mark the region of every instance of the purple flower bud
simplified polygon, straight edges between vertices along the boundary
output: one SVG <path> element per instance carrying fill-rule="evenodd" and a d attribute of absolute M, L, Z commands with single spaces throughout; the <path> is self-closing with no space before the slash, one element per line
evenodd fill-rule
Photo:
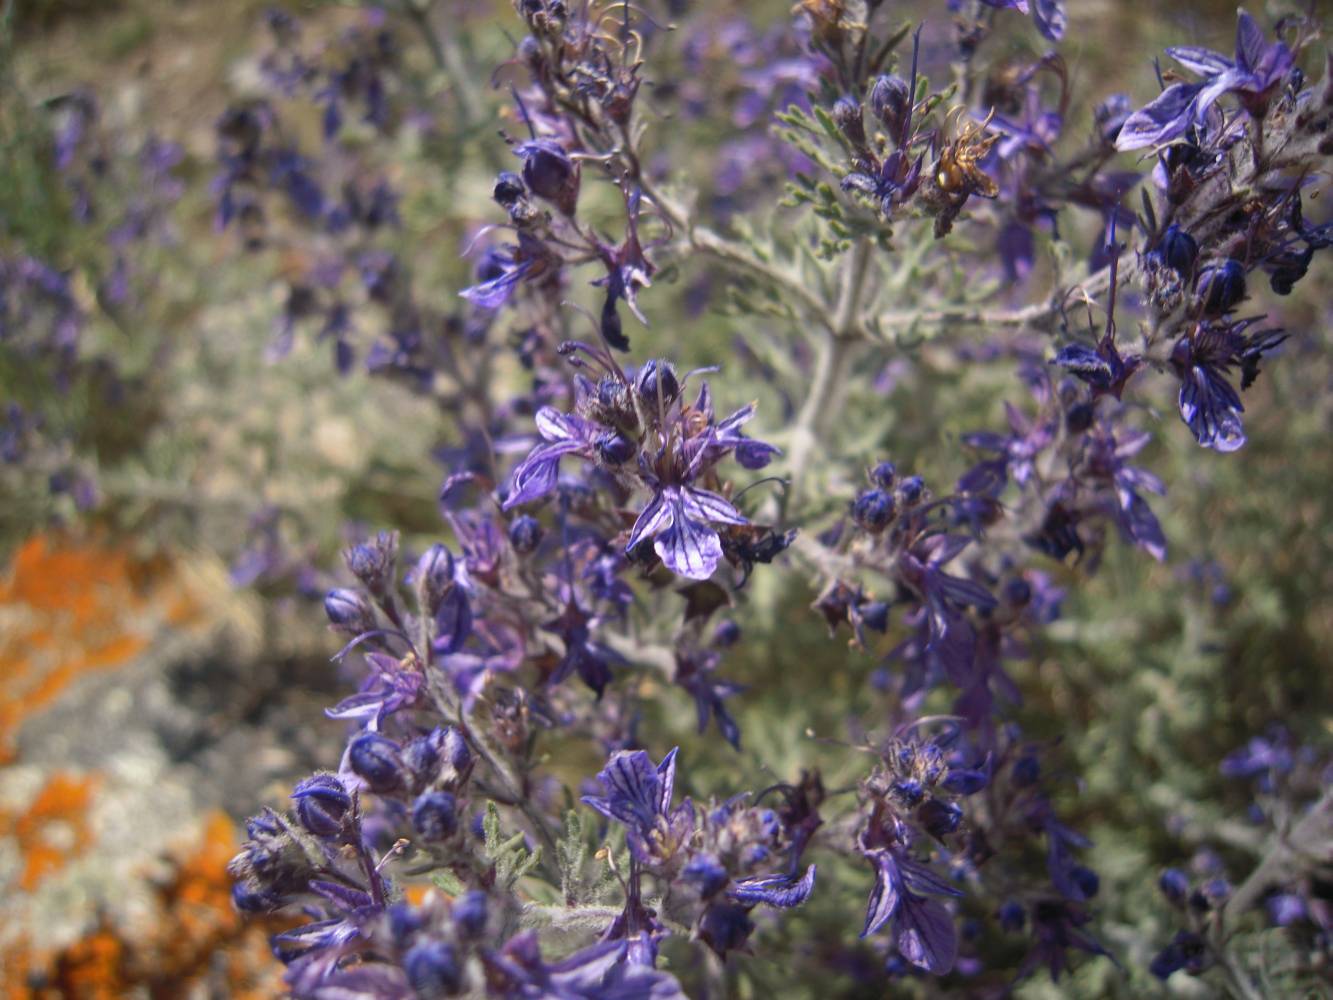
<path fill-rule="evenodd" d="M 457 898 L 452 905 L 451 914 L 455 925 L 464 937 L 478 938 L 484 933 L 488 918 L 488 907 L 486 894 L 481 891 L 473 890 Z"/>
<path fill-rule="evenodd" d="M 442 791 L 429 791 L 418 796 L 413 805 L 412 816 L 413 826 L 423 839 L 430 842 L 445 841 L 458 830 L 459 820 L 456 799 L 452 794 Z"/>
<path fill-rule="evenodd" d="M 1032 600 L 1032 588 L 1028 581 L 1019 576 L 1008 580 L 1003 589 L 1004 602 L 1013 607 L 1024 607 Z"/>
<path fill-rule="evenodd" d="M 417 944 L 409 950 L 403 960 L 403 966 L 410 984 L 418 997 L 427 1000 L 461 993 L 463 986 L 463 971 L 454 947 L 445 941 L 427 940 Z"/>
<path fill-rule="evenodd" d="M 897 470 L 893 462 L 887 460 L 876 464 L 870 472 L 869 477 L 872 483 L 880 489 L 887 491 L 893 488 L 896 478 Z"/>
<path fill-rule="evenodd" d="M 880 489 L 873 489 L 864 492 L 852 503 L 851 515 L 856 524 L 864 530 L 876 534 L 882 532 L 892 521 L 896 513 L 896 505 L 892 495 Z"/>
<path fill-rule="evenodd" d="M 1087 432 L 1093 424 L 1095 413 L 1094 407 L 1090 403 L 1084 402 L 1079 402 L 1070 407 L 1066 413 L 1065 426 L 1070 435 L 1079 435 Z"/>
<path fill-rule="evenodd" d="M 883 634 L 888 628 L 890 607 L 887 602 L 876 601 L 860 604 L 857 610 L 864 627 Z"/>
<path fill-rule="evenodd" d="M 354 545 L 343 554 L 349 569 L 376 598 L 381 598 L 388 593 L 393 581 L 393 567 L 397 557 L 398 537 L 397 532 L 381 532 L 373 543 Z"/>
<path fill-rule="evenodd" d="M 909 807 L 914 806 L 922 800 L 925 794 L 925 790 L 920 782 L 914 779 L 900 779 L 893 782 L 890 788 L 891 795 L 896 799 Z"/>
<path fill-rule="evenodd" d="M 623 465 L 631 460 L 637 453 L 637 446 L 625 436 L 616 432 L 610 432 L 599 437 L 595 445 L 598 456 L 605 464 L 615 466 Z"/>
<path fill-rule="evenodd" d="M 713 646 L 724 648 L 735 644 L 741 637 L 741 628 L 736 622 L 730 619 L 726 619 L 719 622 L 714 631 Z"/>
<path fill-rule="evenodd" d="M 1207 950 L 1202 939 L 1192 932 L 1180 931 L 1170 945 L 1156 956 L 1150 964 L 1149 968 L 1153 975 L 1165 981 L 1174 973 L 1183 969 L 1192 975 L 1197 975 L 1206 969 L 1208 963 Z"/>
<path fill-rule="evenodd" d="M 1099 891 L 1100 879 L 1096 872 L 1084 866 L 1076 865 L 1070 869 L 1069 876 L 1085 900 L 1094 898 Z"/>
<path fill-rule="evenodd" d="M 916 818 L 930 835 L 939 838 L 955 832 L 961 824 L 963 815 L 961 808 L 954 804 L 932 797 L 919 807 L 916 813 Z"/>
<path fill-rule="evenodd" d="M 454 559 L 448 548 L 436 542 L 419 558 L 414 571 L 414 580 L 422 599 L 424 612 L 431 616 L 435 615 L 453 585 L 454 569 Z"/>
<path fill-rule="evenodd" d="M 576 210 L 580 184 L 579 168 L 561 146 L 552 140 L 536 140 L 517 147 L 515 152 L 523 158 L 523 178 L 529 188 L 537 195 L 551 202 L 565 215 L 572 216 Z"/>
<path fill-rule="evenodd" d="M 393 791 L 404 783 L 405 769 L 399 754 L 399 747 L 395 742 L 377 733 L 363 732 L 355 736 L 349 745 L 348 758 L 351 769 L 375 792 Z"/>
<path fill-rule="evenodd" d="M 764 468 L 769 465 L 777 449 L 767 443 L 744 437 L 735 447 L 734 455 L 738 463 L 743 467 L 749 470 L 756 471 Z"/>
<path fill-rule="evenodd" d="M 659 402 L 663 409 L 670 407 L 680 393 L 680 385 L 673 367 L 665 361 L 650 360 L 643 365 L 636 378 L 636 390 L 641 402 L 651 414 L 657 414 Z"/>
<path fill-rule="evenodd" d="M 1276 926 L 1284 927 L 1305 919 L 1306 913 L 1305 903 L 1299 895 L 1292 893 L 1278 893 L 1265 900 L 1271 922 Z"/>
<path fill-rule="evenodd" d="M 1243 265 L 1234 258 L 1208 264 L 1200 271 L 1195 296 L 1195 306 L 1209 316 L 1219 316 L 1233 310 L 1246 296 L 1246 283 Z"/>
<path fill-rule="evenodd" d="M 726 869 L 714 855 L 707 853 L 701 853 L 694 856 L 682 871 L 682 879 L 694 887 L 699 893 L 700 897 L 706 899 L 722 891 L 729 881 L 729 875 Z"/>
<path fill-rule="evenodd" d="M 351 797 L 335 775 L 321 773 L 312 776 L 297 784 L 291 796 L 296 802 L 296 814 L 302 826 L 311 833 L 320 837 L 333 837 L 341 831 L 344 819 L 352 804 Z"/>
<path fill-rule="evenodd" d="M 1012 933 L 1021 930 L 1024 925 L 1026 917 L 1025 911 L 1022 905 L 1016 901 L 1010 900 L 1002 904 L 999 909 L 997 915 L 1001 928 L 1007 932 Z"/>
<path fill-rule="evenodd" d="M 699 922 L 699 936 L 719 956 L 743 947 L 754 929 L 754 925 L 748 915 L 748 907 L 725 902 L 718 902 L 708 906 Z"/>
<path fill-rule="evenodd" d="M 521 515 L 512 522 L 508 530 L 508 538 L 515 551 L 521 555 L 526 555 L 535 551 L 539 545 L 544 535 L 544 530 L 540 522 L 534 517 L 527 515 Z"/>
<path fill-rule="evenodd" d="M 1230 897 L 1232 890 L 1230 883 L 1224 878 L 1217 877 L 1208 880 L 1200 887 L 1200 892 L 1211 908 L 1217 908 Z"/>
<path fill-rule="evenodd" d="M 407 949 L 412 938 L 425 926 L 426 921 L 422 912 L 407 902 L 397 902 L 387 907 L 386 914 L 390 937 L 399 949 Z"/>
<path fill-rule="evenodd" d="M 281 898 L 254 885 L 245 880 L 238 880 L 232 885 L 231 896 L 232 903 L 236 910 L 244 914 L 259 914 L 271 912 L 281 906 L 284 902 Z"/>
<path fill-rule="evenodd" d="M 912 98 L 909 85 L 904 79 L 896 75 L 881 75 L 876 80 L 871 90 L 870 99 L 872 111 L 884 126 L 889 135 L 896 140 L 900 137 L 907 120 Z"/>
<path fill-rule="evenodd" d="M 854 147 L 860 149 L 866 146 L 866 137 L 861 104 L 853 98 L 844 96 L 834 103 L 832 117 L 839 128 Z"/>
<path fill-rule="evenodd" d="M 507 209 L 526 195 L 526 188 L 521 177 L 517 174 L 509 171 L 503 171 L 497 177 L 493 191 L 493 197 L 496 202 Z"/>
<path fill-rule="evenodd" d="M 359 591 L 345 588 L 331 590 L 326 596 L 324 604 L 326 614 L 332 625 L 340 630 L 352 634 L 359 635 L 375 627 L 374 611 L 366 599 Z"/>
<path fill-rule="evenodd" d="M 1172 224 L 1164 232 L 1160 241 L 1158 250 L 1164 263 L 1184 276 L 1188 276 L 1192 271 L 1198 255 L 1198 245 L 1192 236 L 1178 225 Z"/>
<path fill-rule="evenodd" d="M 1189 880 L 1185 873 L 1175 868 L 1167 868 L 1161 874 L 1158 881 L 1159 888 L 1168 901 L 1177 905 L 1183 904 L 1189 891 Z"/>
<path fill-rule="evenodd" d="M 1040 779 L 1040 763 L 1034 754 L 1025 754 L 1014 761 L 1012 768 L 1012 777 L 1014 785 L 1019 788 L 1032 786 Z"/>
<path fill-rule="evenodd" d="M 911 476 L 904 479 L 898 484 L 895 495 L 899 505 L 903 507 L 910 507 L 920 503 L 926 493 L 926 487 L 923 479 L 919 476 Z"/>

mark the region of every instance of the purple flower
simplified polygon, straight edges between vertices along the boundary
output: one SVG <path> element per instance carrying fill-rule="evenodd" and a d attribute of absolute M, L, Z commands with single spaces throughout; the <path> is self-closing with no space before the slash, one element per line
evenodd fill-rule
<path fill-rule="evenodd" d="M 677 653 L 674 682 L 692 694 L 695 698 L 699 733 L 705 732 L 710 718 L 715 719 L 719 730 L 728 743 L 735 749 L 739 749 L 741 733 L 739 727 L 724 704 L 725 699 L 744 690 L 740 685 L 715 677 L 715 671 L 721 656 L 715 652 L 698 651 L 690 655 Z"/>
<path fill-rule="evenodd" d="M 484 309 L 498 309 L 510 299 L 519 282 L 526 277 L 535 264 L 534 260 L 520 257 L 514 248 L 488 250 L 477 267 L 478 283 L 463 290 L 459 294 L 475 306 Z"/>
<path fill-rule="evenodd" d="M 1181 136 L 1193 124 L 1202 124 L 1208 111 L 1219 98 L 1228 93 L 1235 93 L 1248 112 L 1256 118 L 1263 117 L 1274 92 L 1286 79 L 1294 64 L 1294 55 L 1283 42 L 1267 43 L 1259 26 L 1249 14 L 1242 10 L 1238 20 L 1234 60 L 1204 47 L 1173 47 L 1166 52 L 1179 63 L 1203 78 L 1197 83 L 1173 83 L 1154 101 L 1129 117 L 1120 130 L 1116 143 L 1117 149 L 1124 151 L 1165 144 Z"/>
<path fill-rule="evenodd" d="M 523 178 L 529 189 L 539 196 L 553 203 L 564 215 L 573 216 L 576 210 L 580 184 L 580 178 L 578 166 L 560 144 L 553 140 L 544 139 L 527 142 L 515 147 L 514 152 L 523 159 Z"/>
<path fill-rule="evenodd" d="M 1240 366 L 1242 373 L 1242 389 L 1247 388 L 1257 376 L 1262 356 L 1282 343 L 1287 335 L 1277 329 L 1267 329 L 1249 333 L 1245 332 L 1258 318 L 1231 322 L 1202 320 L 1175 345 L 1171 359 L 1172 365 L 1181 380 L 1178 401 L 1179 413 L 1201 446 L 1224 452 L 1236 451 L 1246 443 L 1240 415 L 1244 410 L 1239 395 L 1227 379 L 1230 368 Z"/>
<path fill-rule="evenodd" d="M 747 878 L 735 881 L 727 891 L 730 897 L 739 902 L 749 904 L 761 903 L 778 908 L 791 908 L 806 902 L 813 890 L 817 867 L 811 864 L 803 875 L 771 875 Z"/>
<path fill-rule="evenodd" d="M 557 484 L 559 460 L 566 455 L 581 454 L 585 457 L 590 456 L 596 439 L 602 429 L 591 422 L 573 414 L 564 414 L 550 407 L 543 407 L 535 416 L 538 433 L 548 443 L 537 446 L 520 464 L 514 473 L 512 487 L 502 506 L 505 510 L 540 499 L 554 490 Z"/>
<path fill-rule="evenodd" d="M 600 699 L 611 678 L 610 665 L 621 660 L 615 653 L 595 641 L 591 632 L 597 621 L 596 616 L 585 611 L 571 595 L 559 617 L 543 624 L 541 629 L 560 636 L 566 650 L 549 681 L 555 685 L 567 678 L 574 671 Z"/>
<path fill-rule="evenodd" d="M 625 825 L 632 856 L 643 865 L 669 861 L 695 827 L 695 813 L 692 803 L 687 799 L 673 810 L 671 806 L 677 750 L 673 748 L 655 768 L 645 751 L 616 751 L 597 777 L 606 794 L 602 796 L 584 795 L 582 801 L 604 815 Z"/>
<path fill-rule="evenodd" d="M 743 525 L 749 523 L 729 502 L 717 494 L 692 486 L 662 486 L 637 519 L 625 549 L 630 553 L 645 539 L 654 539 L 654 548 L 664 564 L 675 573 L 693 579 L 708 579 L 716 569 L 723 554 L 721 539 L 712 524 Z"/>
<path fill-rule="evenodd" d="M 894 920 L 894 936 L 899 951 L 909 962 L 935 975 L 943 975 L 952 970 L 957 956 L 958 940 L 952 917 L 947 909 L 931 896 L 962 896 L 961 892 L 896 848 L 866 848 L 863 836 L 862 853 L 875 865 L 875 883 L 870 896 L 862 938 L 873 934 L 890 921 Z"/>
<path fill-rule="evenodd" d="M 367 729 L 374 731 L 381 729 L 386 718 L 401 709 L 415 704 L 425 685 L 424 675 L 417 670 L 408 668 L 393 657 L 383 653 L 371 652 L 365 655 L 371 671 L 356 694 L 343 699 L 332 708 L 326 709 L 325 714 L 332 719 L 364 721 Z"/>

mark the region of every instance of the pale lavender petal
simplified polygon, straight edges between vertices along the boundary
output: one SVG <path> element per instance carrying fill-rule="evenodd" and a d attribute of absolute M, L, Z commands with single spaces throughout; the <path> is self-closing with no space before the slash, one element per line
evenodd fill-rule
<path fill-rule="evenodd" d="M 716 531 L 705 524 L 686 518 L 678 512 L 670 528 L 659 535 L 653 547 L 666 566 L 679 575 L 692 579 L 703 580 L 712 576 L 722 556 L 721 541 Z"/>
<path fill-rule="evenodd" d="M 724 498 L 712 492 L 693 488 L 687 488 L 681 491 L 681 510 L 686 517 L 717 523 L 741 525 L 749 522 Z"/>
<path fill-rule="evenodd" d="M 670 526 L 674 518 L 674 504 L 668 503 L 664 494 L 656 494 L 637 518 L 626 546 L 626 552 L 632 551 L 646 538 L 655 537 Z"/>
<path fill-rule="evenodd" d="M 1191 71 L 1209 77 L 1231 70 L 1233 66 L 1232 61 L 1214 51 L 1205 48 L 1188 46 L 1166 48 L 1167 54 Z"/>

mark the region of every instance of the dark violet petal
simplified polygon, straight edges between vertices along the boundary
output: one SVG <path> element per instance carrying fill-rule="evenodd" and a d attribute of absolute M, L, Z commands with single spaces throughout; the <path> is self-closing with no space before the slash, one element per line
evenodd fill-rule
<path fill-rule="evenodd" d="M 1132 467 L 1126 467 L 1116 471 L 1115 478 L 1117 486 L 1123 488 L 1142 489 L 1160 496 L 1165 496 L 1167 492 L 1166 484 L 1156 475 L 1143 469 Z"/>
<path fill-rule="evenodd" d="M 1252 16 L 1242 9 L 1238 15 L 1235 49 L 1236 67 L 1249 73 L 1256 69 L 1264 58 L 1268 47 L 1262 30 Z"/>
<path fill-rule="evenodd" d="M 1114 372 L 1109 361 L 1101 356 L 1096 350 L 1081 344 L 1069 344 L 1059 350 L 1052 362 L 1069 371 L 1088 384 L 1103 388 L 1109 386 L 1114 378 Z"/>
<path fill-rule="evenodd" d="M 645 751 L 618 751 L 611 757 L 606 766 L 597 776 L 607 794 L 605 798 L 585 796 L 583 801 L 604 814 L 636 829 L 649 829 L 661 811 L 662 779 Z"/>
<path fill-rule="evenodd" d="M 319 880 L 313 880 L 308 884 L 312 891 L 328 900 L 341 910 L 348 912 L 371 905 L 373 901 L 369 893 L 336 883 Z"/>
<path fill-rule="evenodd" d="M 731 414 L 717 426 L 716 430 L 720 433 L 734 430 L 750 420 L 756 412 L 757 404 L 753 402 Z M 705 381 L 704 386 L 708 386 Z M 701 408 L 696 405 L 696 409 Z"/>
<path fill-rule="evenodd" d="M 947 564 L 959 555 L 973 540 L 968 536 L 964 535 L 939 534 L 932 536 L 919 546 L 919 552 L 930 565 L 939 567 Z"/>
<path fill-rule="evenodd" d="M 904 897 L 896 925 L 896 939 L 899 950 L 909 962 L 935 975 L 943 975 L 951 971 L 957 956 L 957 933 L 951 916 L 946 908 L 937 901 L 907 893 Z"/>
<path fill-rule="evenodd" d="M 1059 41 L 1065 33 L 1067 22 L 1062 0 L 1031 0 L 1031 11 L 1034 22 L 1040 33 L 1046 38 L 1052 41 Z"/>
<path fill-rule="evenodd" d="M 901 878 L 895 859 L 888 851 L 878 851 L 872 858 L 876 866 L 876 880 L 868 901 L 866 921 L 860 937 L 866 937 L 878 930 L 893 917 L 898 908 L 901 894 Z"/>
<path fill-rule="evenodd" d="M 919 894 L 926 893 L 959 897 L 963 895 L 962 891 L 941 877 L 928 867 L 908 858 L 900 858 L 898 863 L 903 882 L 908 889 Z"/>
<path fill-rule="evenodd" d="M 515 288 L 530 266 L 527 262 L 508 270 L 497 277 L 465 289 L 458 294 L 476 307 L 489 309 L 497 309 L 504 305 L 512 295 Z"/>
<path fill-rule="evenodd" d="M 982 585 L 963 578 L 936 571 L 930 575 L 931 584 L 942 594 L 958 604 L 970 605 L 982 610 L 993 609 L 998 603 L 996 598 Z"/>
<path fill-rule="evenodd" d="M 378 713 L 383 704 L 385 695 L 382 689 L 353 695 L 340 701 L 336 706 L 325 710 L 326 716 L 332 719 L 365 719 L 375 717 Z"/>
<path fill-rule="evenodd" d="M 1201 446 L 1223 452 L 1233 452 L 1242 447 L 1246 440 L 1239 413 L 1243 411 L 1239 398 L 1227 382 L 1204 367 L 1195 365 L 1184 375 L 1178 397 L 1179 412 Z"/>
<path fill-rule="evenodd" d="M 1159 562 L 1165 562 L 1167 549 L 1165 536 L 1158 520 L 1146 501 L 1135 492 L 1120 490 L 1119 495 L 1122 508 L 1122 526 L 1134 543 L 1146 551 Z"/>
<path fill-rule="evenodd" d="M 798 879 L 793 876 L 780 875 L 751 878 L 738 881 L 729 890 L 729 895 L 741 903 L 761 903 L 780 908 L 789 908 L 802 904 L 810 895 L 814 886 L 816 867 L 811 865 L 803 876 Z"/>

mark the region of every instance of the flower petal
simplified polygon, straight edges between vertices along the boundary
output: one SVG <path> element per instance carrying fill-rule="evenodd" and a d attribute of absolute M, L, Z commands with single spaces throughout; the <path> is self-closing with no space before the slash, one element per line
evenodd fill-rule
<path fill-rule="evenodd" d="M 653 547 L 666 566 L 677 574 L 691 579 L 704 580 L 710 578 L 722 556 L 721 540 L 715 530 L 703 523 L 685 517 L 678 511 L 669 529 L 659 535 Z"/>

